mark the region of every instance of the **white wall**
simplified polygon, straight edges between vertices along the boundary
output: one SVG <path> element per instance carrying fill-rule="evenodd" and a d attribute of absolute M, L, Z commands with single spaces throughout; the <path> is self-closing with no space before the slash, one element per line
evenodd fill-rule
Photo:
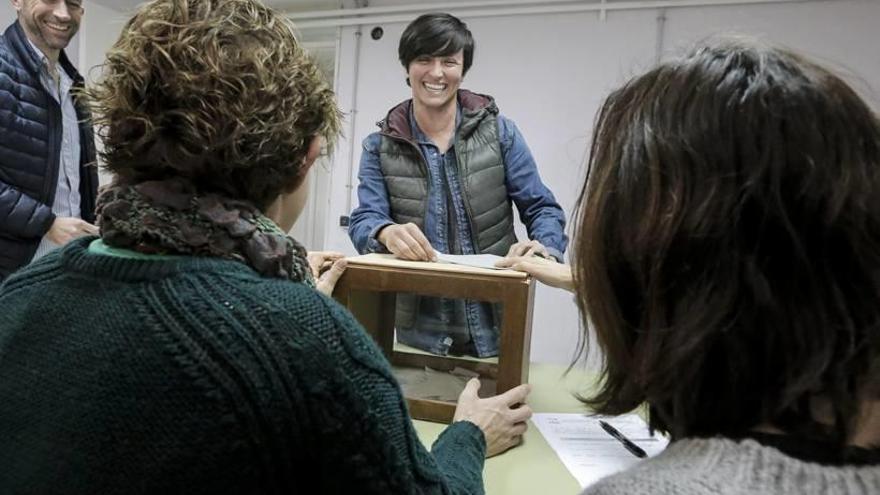
<path fill-rule="evenodd" d="M 117 10 L 91 1 L 84 3 L 85 10 L 79 34 L 80 41 L 79 50 L 80 63 L 79 68 L 86 80 L 86 84 L 91 84 L 98 80 L 101 74 L 101 64 L 105 62 L 106 54 L 118 38 L 124 24 L 130 16 L 125 12 Z M 109 182 L 110 176 L 99 167 L 99 183 L 103 185 Z M 101 147 L 100 140 L 97 144 L 99 151 Z"/>
<path fill-rule="evenodd" d="M 118 10 L 93 2 L 85 2 L 85 11 L 80 30 L 80 69 L 89 83 L 95 82 L 100 75 L 100 65 L 104 62 L 106 54 L 118 38 L 124 23 L 128 20 L 129 16 L 126 12 Z"/>
<path fill-rule="evenodd" d="M 494 95 L 502 112 L 518 124 L 537 159 L 542 177 L 569 214 L 583 180 L 585 154 L 595 113 L 606 92 L 652 65 L 658 55 L 657 35 L 661 33 L 664 58 L 708 36 L 724 32 L 750 34 L 794 48 L 846 70 L 846 76 L 871 101 L 880 103 L 880 56 L 876 55 L 880 40 L 876 24 L 880 17 L 880 2 L 873 0 L 841 0 L 811 3 L 669 9 L 611 12 L 604 21 L 595 13 L 464 18 L 476 38 L 475 62 L 462 87 Z M 392 105 L 410 96 L 395 50 L 405 23 L 384 24 L 385 36 L 377 42 L 368 36 L 373 25 L 364 25 L 359 47 L 355 27 L 341 28 L 337 88 L 340 105 L 350 116 L 347 138 L 337 148 L 329 201 L 331 222 L 356 206 L 357 165 L 361 150 L 360 143 Z M 537 293 L 531 350 L 533 361 L 568 363 L 577 342 L 578 319 L 571 295 L 541 286 Z M 333 226 L 327 230 L 324 248 L 355 253 L 344 229 Z M 355 80 L 354 67 L 360 69 Z M 664 14 L 665 22 L 657 21 Z"/>
<path fill-rule="evenodd" d="M 669 13 L 667 23 L 669 46 L 673 48 L 719 33 L 740 32 L 751 34 L 806 54 L 845 77 L 876 109 L 880 104 L 880 32 L 877 27 L 880 20 L 880 0 L 833 0 L 830 1 L 746 8 L 732 7 L 685 9 Z"/>
<path fill-rule="evenodd" d="M 662 56 L 667 57 L 703 38 L 723 32 L 749 33 L 800 50 L 846 72 L 848 79 L 876 106 L 880 107 L 880 33 L 875 26 L 880 17 L 880 0 L 840 0 L 809 3 L 695 8 L 610 12 L 604 22 L 594 13 L 467 18 L 463 16 L 477 39 L 475 63 L 462 86 L 493 95 L 503 113 L 518 123 L 539 164 L 543 180 L 553 190 L 566 212 L 570 213 L 583 179 L 583 164 L 594 115 L 606 92 L 648 67 L 656 60 L 658 34 L 662 34 Z M 409 97 L 402 67 L 397 63 L 396 46 L 405 23 L 384 24 L 385 36 L 376 42 L 368 34 L 374 25 L 366 25 L 358 47 L 357 27 L 341 28 L 338 34 L 339 50 L 335 78 L 340 107 L 349 114 L 344 137 L 334 153 L 334 163 L 323 183 L 326 190 L 314 204 L 327 209 L 323 242 L 308 247 L 354 252 L 345 230 L 335 226 L 339 216 L 348 214 L 357 203 L 355 192 L 360 143 L 393 104 Z M 532 345 L 533 361 L 567 363 L 577 342 L 578 318 L 570 296 L 561 291 L 540 286 L 537 293 Z M 87 1 L 78 49 L 81 69 L 90 79 L 98 75 L 94 70 L 116 38 L 128 14 Z M 9 3 L 0 0 L 0 21 L 11 21 L 15 15 Z M 665 14 L 665 23 L 657 22 Z"/>
<path fill-rule="evenodd" d="M 14 9 L 9 1 L 0 1 L 0 29 L 5 30 L 8 25 L 15 21 L 16 17 L 16 14 Z"/>

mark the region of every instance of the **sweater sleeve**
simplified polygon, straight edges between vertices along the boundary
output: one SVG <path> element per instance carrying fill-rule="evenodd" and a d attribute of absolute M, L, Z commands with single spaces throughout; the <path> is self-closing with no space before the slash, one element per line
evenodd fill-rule
<path fill-rule="evenodd" d="M 484 436 L 481 430 L 472 422 L 461 421 L 452 424 L 445 430 L 441 434 L 433 445 L 431 451 L 441 471 L 448 480 L 449 485 L 456 487 L 476 487 L 472 490 L 453 490 L 454 493 L 482 493 L 482 467 L 484 462 L 486 449 Z M 478 483 L 480 489 L 476 489 Z"/>
<path fill-rule="evenodd" d="M 326 328 L 293 330 L 300 338 L 297 344 L 301 346 L 297 375 L 306 392 L 302 406 L 308 410 L 296 416 L 311 418 L 307 431 L 299 427 L 311 440 L 307 444 L 317 445 L 314 456 L 319 457 L 323 483 L 322 493 L 348 492 L 355 488 L 362 494 L 396 493 L 484 494 L 482 474 L 486 446 L 483 434 L 472 422 L 458 422 L 448 427 L 439 437 L 428 453 L 417 435 L 400 388 L 387 361 L 372 339 L 345 309 L 329 300 L 321 298 L 329 316 Z"/>

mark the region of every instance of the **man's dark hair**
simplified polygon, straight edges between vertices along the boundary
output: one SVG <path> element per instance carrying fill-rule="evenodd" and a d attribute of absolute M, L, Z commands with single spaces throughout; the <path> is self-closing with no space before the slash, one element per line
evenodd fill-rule
<path fill-rule="evenodd" d="M 601 414 L 619 414 L 649 403 L 651 425 L 677 438 L 721 435 L 734 437 L 765 423 L 795 435 L 844 444 L 855 426 L 860 403 L 877 398 L 880 366 L 880 121 L 844 81 L 817 65 L 787 51 L 740 40 L 727 40 L 698 49 L 686 58 L 662 64 L 611 94 L 601 108 L 595 125 L 587 179 L 578 207 L 574 274 L 584 329 L 589 321 L 606 356 L 601 389 L 585 401 Z M 816 422 L 816 405 L 827 405 L 827 427 Z"/>
<path fill-rule="evenodd" d="M 408 25 L 401 36 L 398 49 L 399 59 L 404 68 L 408 69 L 411 62 L 418 57 L 423 55 L 436 56 L 448 56 L 463 50 L 463 75 L 467 73 L 473 61 L 474 41 L 471 33 L 464 22 L 449 14 L 443 13 L 429 13 L 419 17 Z"/>

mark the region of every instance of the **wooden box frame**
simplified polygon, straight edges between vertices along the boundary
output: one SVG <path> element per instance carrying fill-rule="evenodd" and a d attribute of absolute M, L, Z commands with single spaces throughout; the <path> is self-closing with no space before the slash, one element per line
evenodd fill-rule
<path fill-rule="evenodd" d="M 348 309 L 374 338 L 393 366 L 428 367 L 449 371 L 456 366 L 474 371 L 483 377 L 493 377 L 496 381 L 496 393 L 500 394 L 528 381 L 529 358 L 535 284 L 531 277 L 521 273 L 438 263 L 411 262 L 393 259 L 390 255 L 373 254 L 349 258 L 347 269 L 335 286 L 333 297 Z M 396 297 L 396 293 L 416 293 L 422 295 L 471 299 L 503 304 L 498 360 L 498 364 L 481 362 L 459 358 L 398 352 L 393 349 Z M 416 419 L 447 423 L 452 421 L 456 403 L 406 397 L 411 416 Z"/>

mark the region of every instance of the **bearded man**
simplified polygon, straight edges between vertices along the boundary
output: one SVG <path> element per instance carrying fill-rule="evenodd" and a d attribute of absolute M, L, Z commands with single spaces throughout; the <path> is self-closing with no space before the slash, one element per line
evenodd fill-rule
<path fill-rule="evenodd" d="M 97 233 L 94 223 L 94 206 L 98 183 L 95 162 L 94 138 L 87 110 L 77 97 L 78 89 L 83 86 L 83 79 L 63 52 L 78 29 L 84 12 L 81 0 L 11 0 L 18 18 L 0 37 L 0 280 L 36 258 L 80 236 Z"/>

